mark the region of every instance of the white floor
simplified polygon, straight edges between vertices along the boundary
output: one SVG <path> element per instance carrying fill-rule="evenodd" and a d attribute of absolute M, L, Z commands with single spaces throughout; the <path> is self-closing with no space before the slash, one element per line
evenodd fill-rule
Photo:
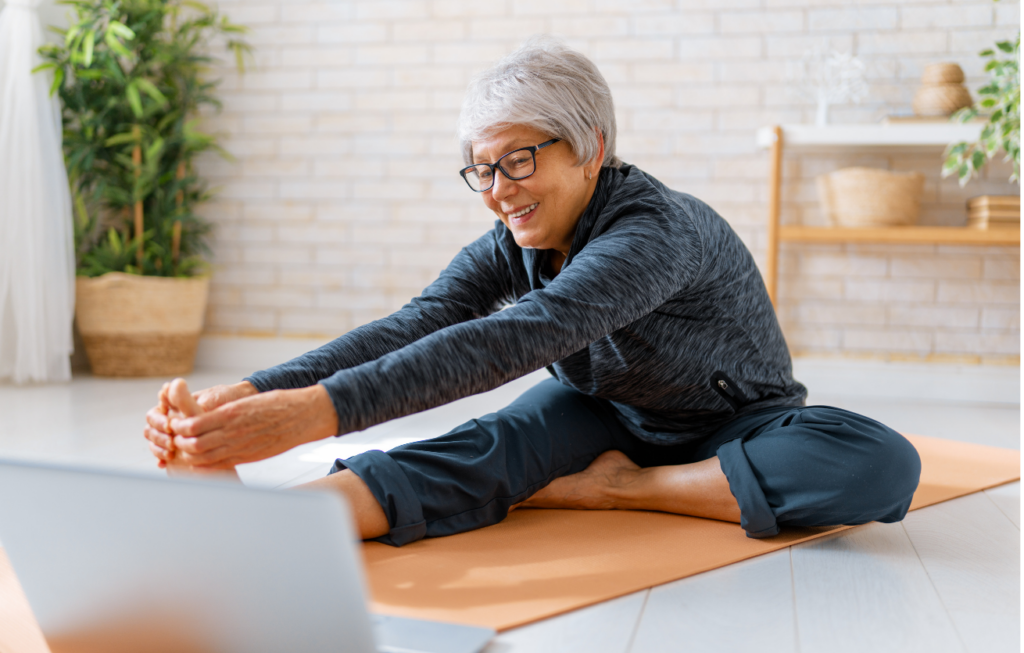
<path fill-rule="evenodd" d="M 808 653 L 820 651 L 954 651 L 991 652 L 1020 650 L 1020 504 L 1019 482 L 913 512 L 900 524 L 872 524 L 567 614 L 501 634 L 486 653 L 710 651 L 760 650 Z M 1019 368 L 924 365 L 797 359 L 795 375 L 811 388 L 810 402 L 835 405 L 867 414 L 901 431 L 1020 449 Z M 154 402 L 161 380 L 106 380 L 83 376 L 64 386 L 0 387 L 0 457 L 69 462 L 158 473 L 141 437 L 142 416 Z M 438 435 L 468 419 L 496 410 L 546 374 L 542 371 L 487 393 L 338 439 L 309 444 L 275 458 L 239 469 L 246 483 L 288 487 L 324 474 L 334 458 Z M 308 341 L 207 339 L 201 348 L 199 369 L 188 380 L 193 388 L 238 381 L 244 374 L 288 358 L 315 344 Z"/>

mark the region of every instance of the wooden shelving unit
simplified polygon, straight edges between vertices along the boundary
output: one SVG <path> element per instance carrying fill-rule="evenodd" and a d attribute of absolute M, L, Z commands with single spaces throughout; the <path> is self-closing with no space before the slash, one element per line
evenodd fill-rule
<path fill-rule="evenodd" d="M 1020 245 L 1020 228 L 978 229 L 963 227 L 918 226 L 861 228 L 817 227 L 780 224 L 783 145 L 807 152 L 833 152 L 837 150 L 871 150 L 934 151 L 938 155 L 952 142 L 977 140 L 982 124 L 932 123 L 918 124 L 896 123 L 880 125 L 838 125 L 821 127 L 808 125 L 774 126 L 762 128 L 757 133 L 757 146 L 770 149 L 768 242 L 765 281 L 772 303 L 776 302 L 778 275 L 778 250 L 781 242 L 806 243 L 877 243 L 1009 246 Z"/>
<path fill-rule="evenodd" d="M 920 226 L 865 228 L 813 227 L 798 225 L 781 225 L 779 231 L 779 240 L 784 242 L 819 243 L 848 243 L 917 244 L 923 245 L 934 244 L 956 245 L 961 244 L 999 246 L 1020 245 L 1020 228 L 1004 228 L 978 229 L 966 227 Z"/>

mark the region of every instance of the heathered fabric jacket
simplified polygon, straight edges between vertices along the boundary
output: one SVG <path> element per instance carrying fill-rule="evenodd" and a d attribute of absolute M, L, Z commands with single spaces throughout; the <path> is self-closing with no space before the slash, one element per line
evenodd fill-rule
<path fill-rule="evenodd" d="M 334 401 L 341 435 L 489 390 L 545 366 L 564 384 L 612 403 L 624 425 L 640 439 L 657 444 L 683 444 L 700 440 L 737 415 L 770 406 L 802 405 L 807 391 L 792 378 L 790 355 L 753 257 L 726 222 L 700 199 L 670 189 L 632 165 L 602 169 L 595 193 L 578 224 L 572 246 L 559 275 L 547 278 L 547 251 L 520 248 L 502 223 L 462 250 L 423 294 L 392 315 L 356 329 L 314 351 L 247 378 L 259 391 L 323 384 Z"/>

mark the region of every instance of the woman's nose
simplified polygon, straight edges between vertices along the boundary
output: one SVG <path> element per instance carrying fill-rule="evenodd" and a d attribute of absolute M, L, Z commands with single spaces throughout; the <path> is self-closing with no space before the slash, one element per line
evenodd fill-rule
<path fill-rule="evenodd" d="M 500 201 L 512 194 L 516 186 L 516 182 L 509 180 L 501 171 L 495 171 L 494 182 L 491 191 L 493 200 Z"/>

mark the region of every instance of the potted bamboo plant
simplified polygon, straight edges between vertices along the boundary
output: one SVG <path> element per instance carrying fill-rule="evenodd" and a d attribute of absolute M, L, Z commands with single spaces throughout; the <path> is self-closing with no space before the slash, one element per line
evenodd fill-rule
<path fill-rule="evenodd" d="M 62 105 L 64 150 L 74 206 L 77 262 L 76 319 L 93 372 L 101 376 L 167 376 L 191 372 L 204 316 L 208 289 L 207 238 L 211 226 L 195 213 L 197 206 L 211 196 L 208 187 L 196 174 L 192 162 L 198 154 L 212 149 L 226 156 L 215 137 L 197 130 L 199 109 L 220 106 L 214 94 L 218 82 L 208 79 L 209 50 L 214 37 L 222 37 L 240 70 L 249 47 L 240 37 L 246 31 L 209 7 L 190 0 L 70 0 L 73 15 L 60 43 L 40 48 L 45 63 L 38 67 L 54 71 L 52 92 L 58 94 Z"/>

